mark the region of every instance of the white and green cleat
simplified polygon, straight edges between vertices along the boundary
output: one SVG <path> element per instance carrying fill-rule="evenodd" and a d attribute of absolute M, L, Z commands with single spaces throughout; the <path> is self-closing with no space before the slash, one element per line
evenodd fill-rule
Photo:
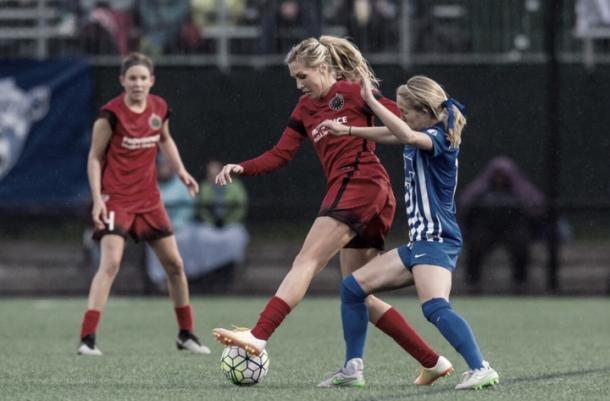
<path fill-rule="evenodd" d="M 483 368 L 470 370 L 462 374 L 462 381 L 454 388 L 459 390 L 464 389 L 469 389 L 478 390 L 487 387 L 491 387 L 499 383 L 499 374 L 490 366 L 488 362 L 483 361 Z"/>
<path fill-rule="evenodd" d="M 364 388 L 365 384 L 363 373 L 363 360 L 359 358 L 352 358 L 347 362 L 345 367 L 336 372 L 331 374 L 316 386 L 320 388 L 338 388 L 342 387 L 355 388 Z"/>

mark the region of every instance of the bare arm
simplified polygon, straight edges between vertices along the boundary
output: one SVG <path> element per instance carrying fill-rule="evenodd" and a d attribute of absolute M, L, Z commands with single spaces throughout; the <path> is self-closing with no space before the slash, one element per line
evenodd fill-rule
<path fill-rule="evenodd" d="M 331 120 L 326 120 L 318 125 L 317 129 L 326 130 L 332 134 L 337 136 L 352 135 L 371 140 L 378 143 L 387 144 L 400 144 L 398 138 L 386 127 L 365 127 L 347 126 Z"/>
<path fill-rule="evenodd" d="M 167 159 L 173 171 L 177 173 L 178 176 L 187 188 L 191 196 L 195 196 L 199 190 L 199 186 L 197 182 L 188 172 L 184 166 L 177 147 L 170 133 L 169 126 L 169 120 L 166 120 L 163 125 L 159 147 L 161 151 Z"/>
<path fill-rule="evenodd" d="M 434 146 L 429 136 L 421 132 L 411 129 L 407 123 L 393 113 L 383 105 L 374 97 L 369 80 L 362 80 L 362 86 L 361 95 L 371 109 L 376 115 L 397 139 L 400 144 L 408 144 L 424 150 L 431 150 Z"/>
<path fill-rule="evenodd" d="M 102 165 L 106 149 L 110 141 L 112 134 L 112 129 L 107 119 L 100 118 L 96 120 L 94 124 L 91 144 L 88 156 L 87 170 L 93 203 L 92 214 L 92 219 L 96 228 L 101 229 L 105 228 L 104 223 L 108 218 L 106 206 L 101 193 L 101 185 Z"/>

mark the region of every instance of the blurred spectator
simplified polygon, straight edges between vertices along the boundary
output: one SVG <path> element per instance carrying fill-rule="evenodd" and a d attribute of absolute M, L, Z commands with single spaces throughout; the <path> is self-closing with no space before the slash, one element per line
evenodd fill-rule
<path fill-rule="evenodd" d="M 219 161 L 210 161 L 207 166 L 207 178 L 201 183 L 198 213 L 201 222 L 195 221 L 194 202 L 176 175 L 163 165 L 167 163 L 161 160 L 158 166 L 158 175 L 160 192 L 169 214 L 184 263 L 184 267 L 192 292 L 220 292 L 228 290 L 233 283 L 235 268 L 244 262 L 246 249 L 249 239 L 248 233 L 242 224 L 247 212 L 248 197 L 242 183 L 236 180 L 229 186 L 221 187 L 214 185 L 214 178 L 222 166 Z M 150 248 L 147 247 L 147 269 L 150 279 L 160 289 L 165 290 L 165 272 Z"/>
<path fill-rule="evenodd" d="M 195 25 L 205 31 L 205 27 L 216 25 L 217 18 L 219 11 L 219 7 L 218 0 L 191 0 L 192 16 Z M 246 11 L 246 0 L 224 0 L 227 16 L 227 21 L 229 25 L 237 25 L 245 17 Z"/>
<path fill-rule="evenodd" d="M 159 155 L 157 162 L 157 176 L 159 188 L 162 200 L 166 207 L 178 245 L 179 249 L 184 260 L 184 269 L 188 278 L 189 274 L 188 264 L 192 262 L 187 253 L 189 246 L 190 231 L 189 226 L 193 225 L 195 213 L 194 209 L 195 199 L 190 196 L 188 188 L 182 183 L 177 174 L 174 173 L 167 159 Z M 150 246 L 146 245 L 146 266 L 149 277 L 160 288 L 165 287 L 166 273 L 159 260 Z"/>
<path fill-rule="evenodd" d="M 190 12 L 191 8 L 190 0 L 139 0 L 137 3 L 137 19 L 141 30 L 140 51 L 154 56 L 167 52 L 172 52 L 177 48 L 181 47 L 182 36 L 184 27 L 188 26 L 191 16 Z"/>
<path fill-rule="evenodd" d="M 160 156 L 157 166 L 157 175 L 159 187 L 164 204 L 167 205 L 167 210 L 174 229 L 178 231 L 192 223 L 195 216 L 195 199 L 191 197 L 186 186 L 182 183 L 177 174 L 175 174 L 166 159 Z"/>
<path fill-rule="evenodd" d="M 610 0 L 577 0 L 575 4 L 576 18 L 576 33 L 582 36 L 588 36 L 592 30 L 602 28 L 610 29 Z"/>
<path fill-rule="evenodd" d="M 201 41 L 199 48 L 200 50 L 207 51 L 214 47 L 214 42 L 207 41 L 212 35 L 207 33 L 213 28 L 222 24 L 220 16 L 222 12 L 219 6 L 218 0 L 191 0 L 191 16 L 192 29 L 195 29 Z M 226 8 L 225 13 L 226 19 L 224 23 L 230 26 L 236 26 L 246 22 L 250 19 L 248 3 L 246 0 L 224 0 L 223 3 Z"/>
<path fill-rule="evenodd" d="M 390 49 L 396 49 L 397 42 L 399 44 L 398 22 L 400 18 L 400 9 L 396 0 L 329 0 L 324 3 L 323 13 L 325 19 L 329 24 L 347 28 L 346 32 L 339 36 L 348 36 L 353 39 L 360 49 L 365 52 L 378 52 Z"/>
<path fill-rule="evenodd" d="M 527 270 L 530 259 L 530 245 L 544 218 L 545 208 L 545 198 L 541 191 L 536 188 L 520 170 L 514 161 L 507 157 L 496 157 L 490 161 L 483 171 L 465 188 L 459 199 L 458 211 L 464 227 L 467 281 L 475 292 L 480 290 L 481 269 L 485 257 L 499 244 L 505 245 L 511 257 L 513 283 L 515 291 L 521 291 L 527 280 Z"/>
<path fill-rule="evenodd" d="M 424 0 L 412 0 L 410 4 L 410 17 L 413 22 L 413 50 L 420 52 L 464 52 L 471 51 L 473 46 L 470 32 L 474 29 L 480 30 L 482 26 L 488 26 L 488 21 L 484 25 L 474 23 L 466 5 L 446 2 L 438 3 Z M 481 31 L 473 34 L 489 36 L 486 32 Z"/>
<path fill-rule="evenodd" d="M 87 54 L 117 54 L 124 55 L 130 52 L 130 44 L 131 32 L 133 24 L 131 8 L 134 2 L 130 1 L 118 2 L 121 8 L 118 8 L 113 2 L 105 1 L 97 1 L 93 2 L 83 1 L 81 4 L 81 9 L 84 17 L 81 29 L 79 35 L 81 47 Z"/>
<path fill-rule="evenodd" d="M 295 44 L 308 37 L 319 37 L 321 34 L 321 0 L 260 0 L 259 4 L 261 15 L 261 29 L 260 48 L 261 52 L 269 54 L 280 53 L 285 53 Z"/>
<path fill-rule="evenodd" d="M 362 51 L 367 52 L 379 52 L 395 46 L 399 42 L 398 37 L 398 29 L 399 11 L 395 0 L 354 0 L 350 2 L 348 29 L 348 34 L 359 46 Z"/>
<path fill-rule="evenodd" d="M 242 183 L 238 179 L 234 179 L 232 184 L 227 186 L 219 186 L 214 183 L 215 178 L 222 168 L 222 163 L 216 160 L 212 160 L 208 162 L 206 170 L 206 179 L 200 183 L 200 205 L 198 216 L 202 222 L 221 228 L 227 225 L 236 224 L 241 224 L 246 216 L 248 204 L 248 197 L 245 189 Z"/>

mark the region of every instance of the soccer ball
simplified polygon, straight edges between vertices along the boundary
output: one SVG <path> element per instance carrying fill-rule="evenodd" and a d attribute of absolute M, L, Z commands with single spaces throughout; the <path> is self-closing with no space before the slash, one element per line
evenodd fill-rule
<path fill-rule="evenodd" d="M 236 346 L 227 346 L 224 350 L 221 356 L 221 368 L 227 378 L 235 385 L 252 385 L 260 383 L 268 372 L 270 361 L 266 350 L 264 350 L 259 357 L 248 354 L 245 350 Z"/>

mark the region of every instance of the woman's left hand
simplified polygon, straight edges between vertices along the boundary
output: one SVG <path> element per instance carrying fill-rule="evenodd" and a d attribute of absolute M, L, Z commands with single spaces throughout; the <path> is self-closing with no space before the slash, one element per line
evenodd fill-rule
<path fill-rule="evenodd" d="M 332 120 L 325 120 L 319 124 L 316 128 L 316 130 L 325 130 L 336 136 L 340 136 L 349 134 L 349 126 L 340 123 Z"/>
<path fill-rule="evenodd" d="M 178 175 L 181 181 L 182 181 L 189 191 L 189 193 L 193 198 L 199 191 L 199 186 L 197 182 L 186 170 L 181 170 L 183 171 L 178 172 Z"/>

